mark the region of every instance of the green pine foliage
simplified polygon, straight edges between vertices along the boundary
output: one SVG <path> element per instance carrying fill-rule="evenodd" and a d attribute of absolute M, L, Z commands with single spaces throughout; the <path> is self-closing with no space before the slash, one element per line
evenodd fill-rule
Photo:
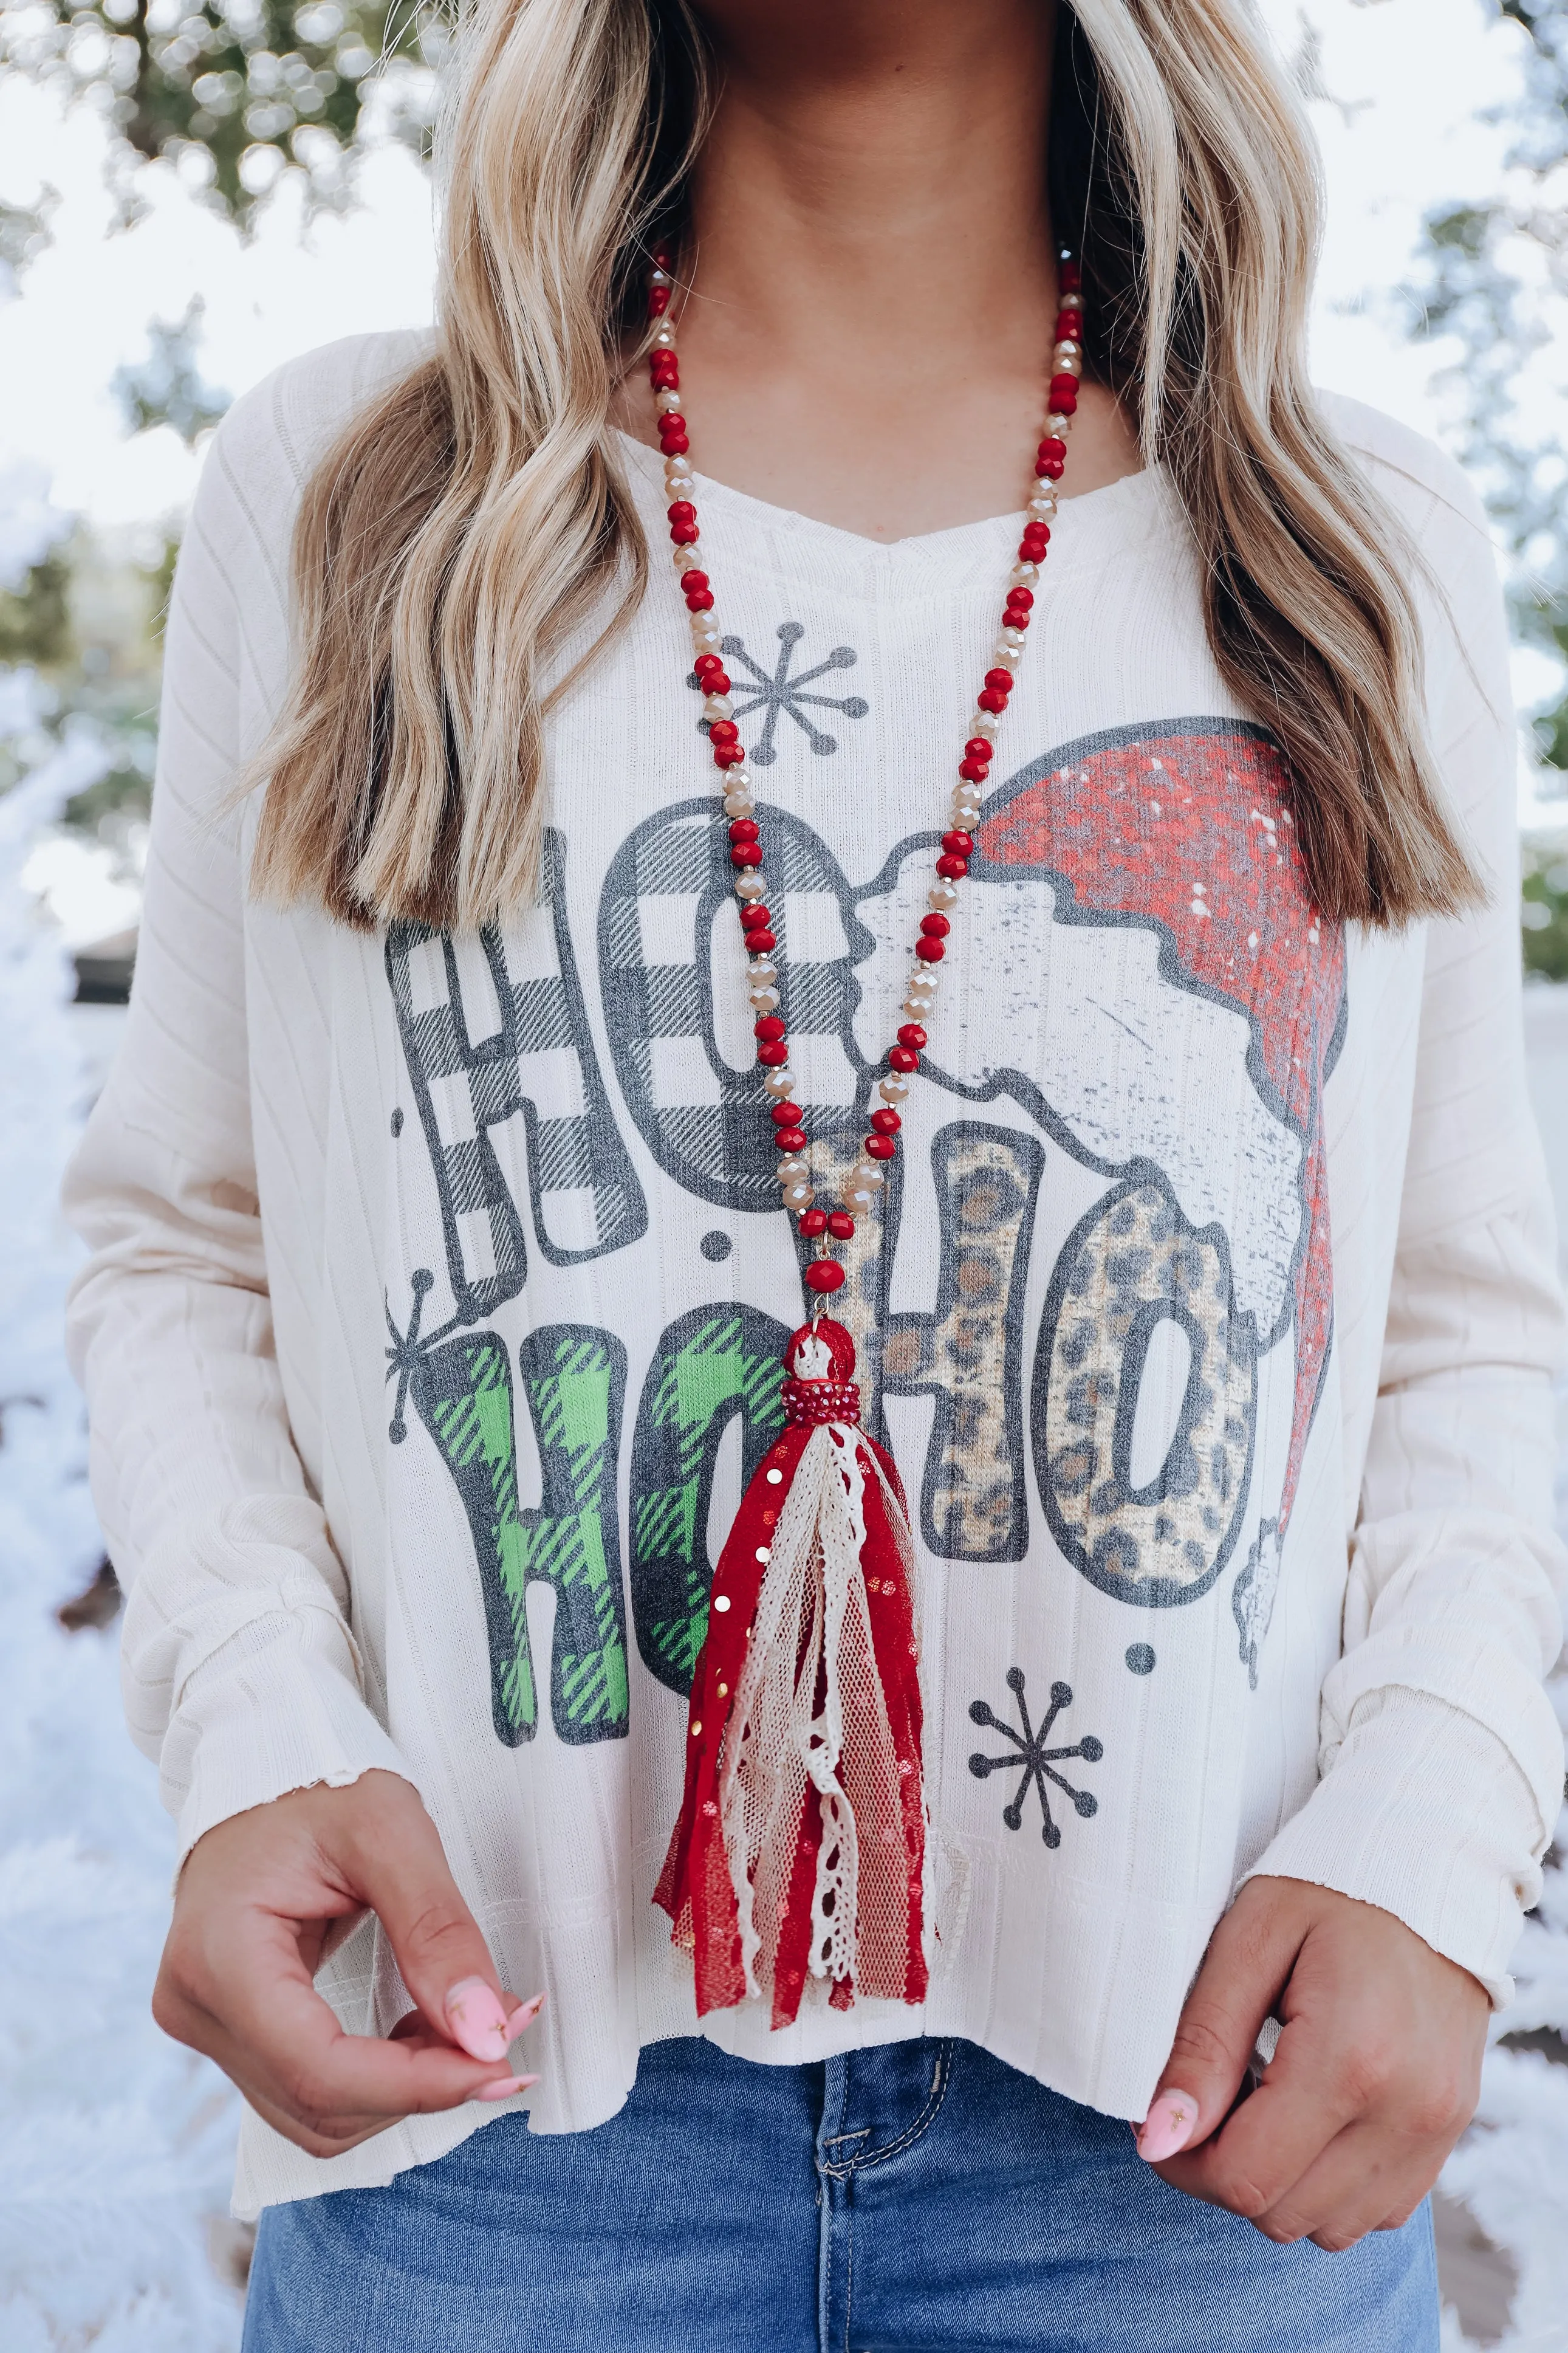
<path fill-rule="evenodd" d="M 445 21 L 431 0 L 394 0 L 391 5 L 355 5 L 348 0 L 4 0 L 0 7 L 0 62 L 103 109 L 118 132 L 127 162 L 169 160 L 242 228 L 286 169 L 303 175 L 312 202 L 341 202 L 374 97 L 385 129 L 423 151 L 433 113 L 434 75 L 447 39 Z"/>

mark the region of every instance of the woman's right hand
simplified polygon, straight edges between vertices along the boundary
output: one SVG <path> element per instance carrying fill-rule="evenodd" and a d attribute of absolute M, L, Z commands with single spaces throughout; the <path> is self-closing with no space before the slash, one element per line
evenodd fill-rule
<path fill-rule="evenodd" d="M 182 1872 L 152 2007 L 163 2031 L 216 2061 L 268 2123 L 312 2157 L 336 2156 L 407 2116 L 449 2109 L 472 2099 L 501 2100 L 538 2080 L 508 2071 L 507 2049 L 536 2015 L 543 1996 L 523 2004 L 502 1989 L 482 1935 L 451 1876 L 436 1828 L 411 1784 L 376 1769 L 347 1787 L 305 1788 L 221 1822 L 199 1839 Z M 377 1915 L 416 2007 L 385 2039 L 345 2033 L 312 1982 L 317 1970 L 368 1910 Z"/>

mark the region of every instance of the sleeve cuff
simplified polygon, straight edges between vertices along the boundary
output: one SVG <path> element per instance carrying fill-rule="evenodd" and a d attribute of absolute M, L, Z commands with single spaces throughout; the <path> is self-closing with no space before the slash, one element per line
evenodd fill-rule
<path fill-rule="evenodd" d="M 219 1822 L 295 1790 L 317 1785 L 347 1786 L 369 1769 L 385 1769 L 418 1786 L 402 1756 L 363 1697 L 353 1639 L 337 1611 L 325 1605 L 269 1612 L 240 1627 L 185 1680 L 161 1752 L 163 1795 L 178 1828 L 178 1870 L 200 1837 Z"/>
<path fill-rule="evenodd" d="M 1503 1742 L 1473 1716 L 1426 1692 L 1387 1684 L 1357 1702 L 1344 1739 L 1306 1805 L 1281 1830 L 1246 1875 L 1289 1877 L 1326 1887 L 1390 1912 L 1439 1953 L 1477 1977 L 1498 2009 L 1510 2002 L 1514 1991 L 1508 1968 L 1524 1915 L 1539 1898 L 1544 1835 L 1539 1808 L 1528 1780 Z"/>

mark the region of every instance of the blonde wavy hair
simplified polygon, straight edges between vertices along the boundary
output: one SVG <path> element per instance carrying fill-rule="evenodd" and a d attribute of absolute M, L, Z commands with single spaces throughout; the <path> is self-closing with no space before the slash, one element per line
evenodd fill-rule
<path fill-rule="evenodd" d="M 648 560 L 610 432 L 612 396 L 642 329 L 642 278 L 655 240 L 681 248 L 685 182 L 709 117 L 710 63 L 688 0 L 463 0 L 458 69 L 439 142 L 445 194 L 437 343 L 432 354 L 353 419 L 309 481 L 293 541 L 299 655 L 292 697 L 260 765 L 268 782 L 251 879 L 262 897 L 315 902 L 360 928 L 399 917 L 462 931 L 515 914 L 535 896 L 541 866 L 544 711 L 570 679 L 544 691 L 564 637 L 618 581 L 623 609 L 644 592 Z M 1241 703 L 1275 733 L 1289 765 L 1299 834 L 1317 902 L 1327 915 L 1385 924 L 1456 910 L 1477 895 L 1425 749 L 1418 631 L 1401 533 L 1322 424 L 1305 375 L 1305 324 L 1319 227 L 1319 189 L 1310 140 L 1238 0 L 1061 0 L 1047 165 L 1055 234 L 1079 254 L 1087 296 L 1087 364 L 1137 421 L 1147 462 L 1167 457 L 1202 558 L 1207 633 L 1219 670 Z"/>

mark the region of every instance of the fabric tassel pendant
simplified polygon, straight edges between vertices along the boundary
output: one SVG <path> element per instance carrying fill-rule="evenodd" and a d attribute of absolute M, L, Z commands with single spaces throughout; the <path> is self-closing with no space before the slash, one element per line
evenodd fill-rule
<path fill-rule="evenodd" d="M 833 2007 L 847 2007 L 858 1995 L 919 2003 L 927 1988 L 926 1827 L 911 1543 L 902 1490 L 890 1457 L 859 1428 L 854 1341 L 840 1324 L 821 1319 L 795 1333 L 785 1355 L 785 1429 L 752 1479 L 714 1576 L 708 1632 L 691 1691 L 684 1801 L 655 1898 L 672 1918 L 674 1941 L 693 1955 L 698 2014 L 757 1997 L 768 2000 L 775 2030 L 795 2020 L 808 1979 L 826 1981 Z"/>

